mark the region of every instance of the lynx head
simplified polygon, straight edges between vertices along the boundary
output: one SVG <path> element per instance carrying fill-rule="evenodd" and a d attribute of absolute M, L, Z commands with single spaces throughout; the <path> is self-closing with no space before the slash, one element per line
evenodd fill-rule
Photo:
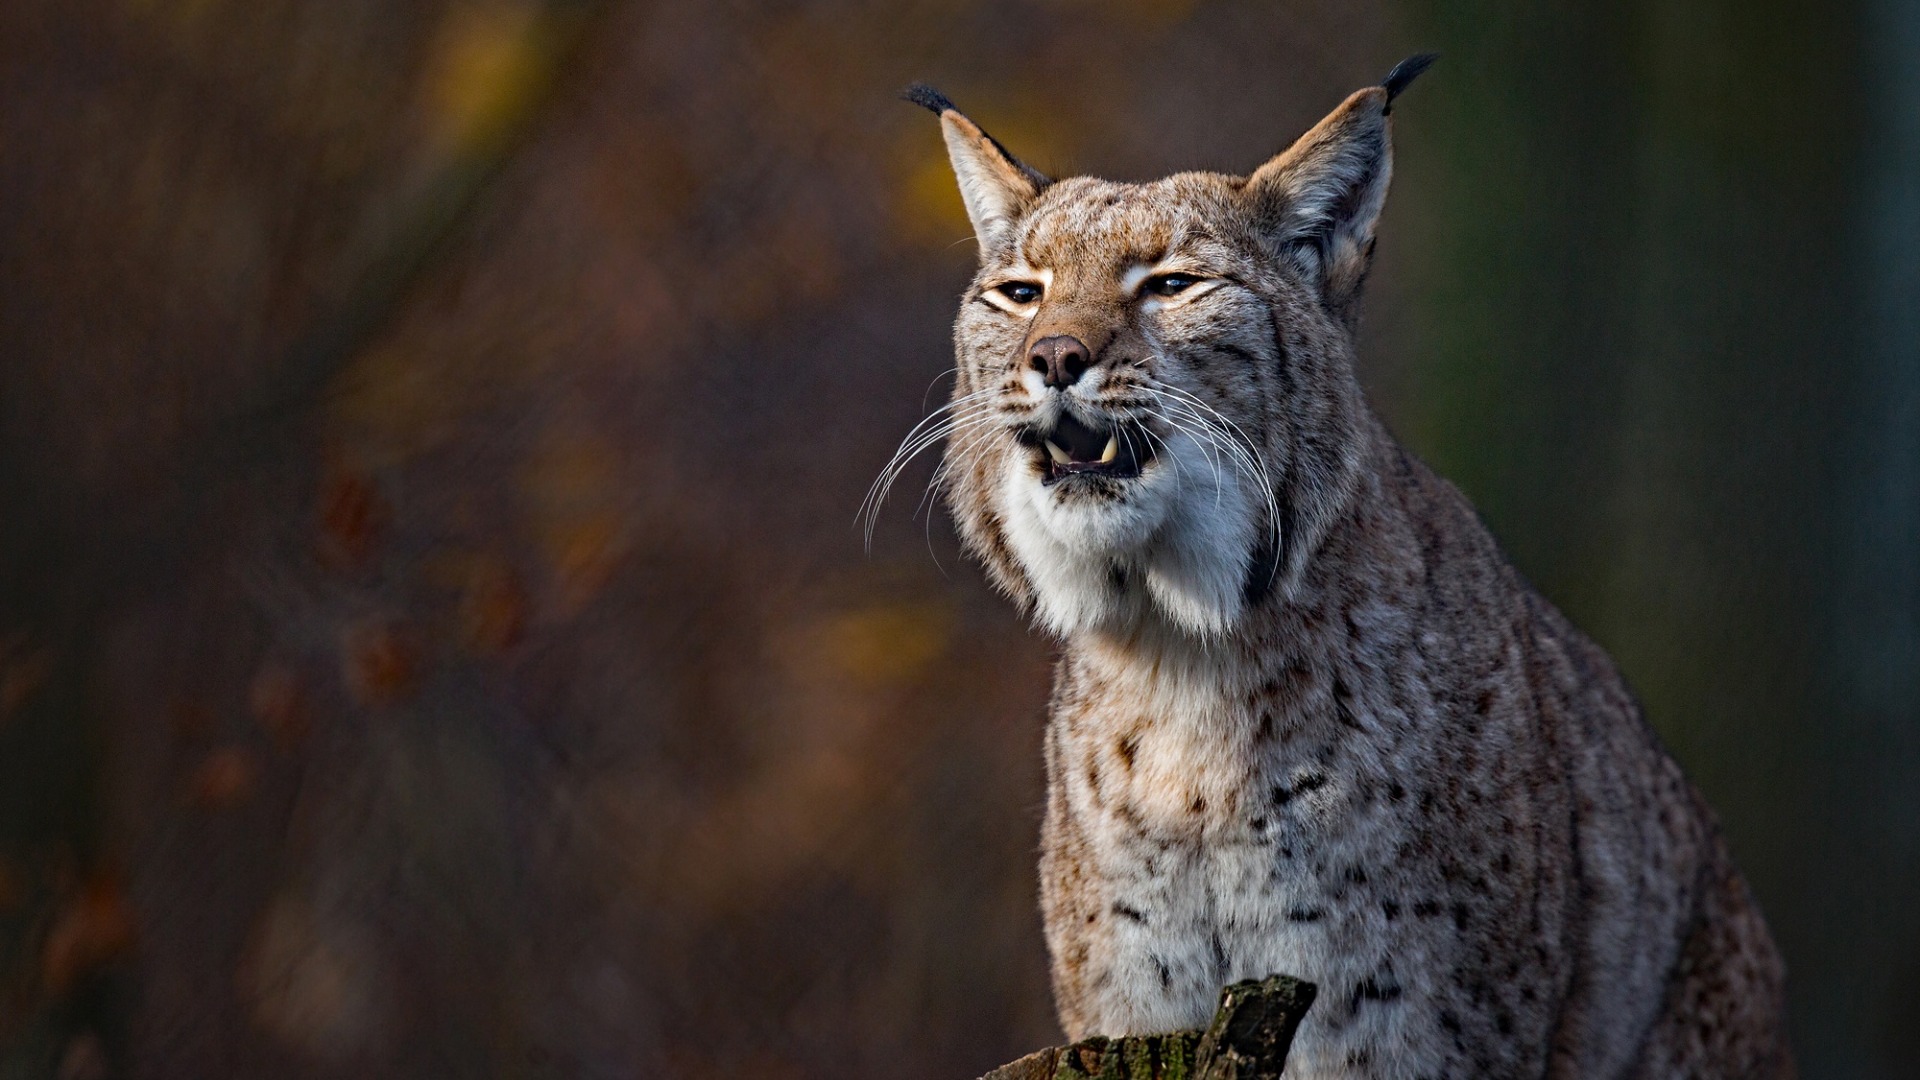
<path fill-rule="evenodd" d="M 1299 140 L 1246 177 L 1190 172 L 1139 185 L 1079 177 L 1054 181 L 1027 167 L 938 93 L 915 86 L 908 97 L 937 113 L 980 252 L 980 269 L 963 298 L 955 329 L 958 371 L 953 399 L 902 452 L 946 438 L 940 478 L 964 542 L 998 584 L 1056 633 L 1137 628 L 1150 619 L 1199 636 L 1230 631 L 1252 603 L 1293 581 L 1356 486 L 1369 422 L 1352 368 L 1352 325 L 1390 175 L 1389 112 L 1393 98 L 1432 58 L 1416 56 L 1378 85 L 1355 93 Z"/>

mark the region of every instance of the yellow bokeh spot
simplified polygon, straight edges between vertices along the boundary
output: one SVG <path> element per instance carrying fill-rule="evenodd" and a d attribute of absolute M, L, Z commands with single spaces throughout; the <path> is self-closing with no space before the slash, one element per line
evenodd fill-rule
<path fill-rule="evenodd" d="M 949 160 L 938 121 L 922 112 L 923 123 L 909 125 L 898 152 L 906 165 L 894 204 L 896 226 L 909 242 L 943 247 L 973 242 L 973 232 Z M 1066 160 L 1071 153 L 1071 131 L 1043 114 L 987 107 L 975 118 L 1016 155 L 1044 170 L 1049 162 Z"/>
<path fill-rule="evenodd" d="M 544 428 L 518 471 L 517 486 L 521 505 L 542 552 L 554 591 L 551 598 L 556 612 L 564 616 L 576 615 L 599 593 L 617 569 L 628 548 L 624 501 L 627 493 L 619 448 L 612 442 L 569 421 L 557 421 Z"/>
<path fill-rule="evenodd" d="M 551 30 L 532 7 L 518 4 L 492 3 L 461 9 L 450 15 L 429 68 L 430 114 L 438 135 L 463 151 L 483 148 L 504 136 L 531 107 L 551 62 Z"/>
<path fill-rule="evenodd" d="M 362 352 L 347 369 L 331 402 L 335 416 L 355 439 L 356 447 L 370 464 L 383 467 L 397 465 L 446 443 L 457 434 L 465 399 L 443 365 L 420 351 L 396 342 L 387 342 Z"/>
<path fill-rule="evenodd" d="M 902 188 L 897 207 L 903 231 L 916 238 L 934 242 L 944 240 L 949 242 L 973 236 L 952 170 L 943 152 L 939 156 L 929 155 L 915 168 Z"/>
<path fill-rule="evenodd" d="M 889 604 L 860 609 L 830 617 L 819 628 L 819 644 L 825 660 L 841 673 L 862 681 L 875 683 L 911 681 L 946 652 L 951 634 L 951 616 L 945 608 L 931 605 Z"/>

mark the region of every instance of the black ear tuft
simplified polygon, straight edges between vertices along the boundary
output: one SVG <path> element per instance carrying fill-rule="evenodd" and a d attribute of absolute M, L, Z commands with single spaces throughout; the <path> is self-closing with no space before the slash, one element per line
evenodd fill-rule
<path fill-rule="evenodd" d="M 1387 106 L 1382 112 L 1390 112 L 1392 102 L 1416 78 L 1430 67 L 1440 56 L 1436 53 L 1423 53 L 1407 58 L 1397 65 L 1386 77 L 1381 84 L 1387 95 Z"/>
<path fill-rule="evenodd" d="M 916 82 L 906 87 L 900 96 L 905 100 L 929 110 L 937 115 L 949 111 L 958 111 L 952 102 L 937 90 L 923 83 Z"/>
<path fill-rule="evenodd" d="M 927 109 L 937 115 L 953 112 L 961 117 L 966 118 L 947 97 L 927 84 L 916 82 L 902 90 L 902 99 Z M 967 123 L 973 126 L 1010 165 L 1028 179 L 1036 189 L 1046 188 L 1052 182 L 1048 177 L 1021 161 L 996 139 L 968 119 Z"/>

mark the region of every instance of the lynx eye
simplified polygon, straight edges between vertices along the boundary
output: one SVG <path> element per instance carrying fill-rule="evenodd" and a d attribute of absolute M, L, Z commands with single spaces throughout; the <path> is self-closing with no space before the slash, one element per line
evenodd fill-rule
<path fill-rule="evenodd" d="M 1018 305 L 1026 305 L 1038 301 L 1042 293 L 1042 287 L 1036 283 L 1016 281 L 1004 283 L 995 287 L 995 290 L 1008 300 Z"/>
<path fill-rule="evenodd" d="M 1157 296 L 1168 297 L 1181 293 L 1201 280 L 1198 276 L 1184 273 L 1170 273 L 1151 276 L 1144 281 L 1141 287 L 1143 292 Z"/>

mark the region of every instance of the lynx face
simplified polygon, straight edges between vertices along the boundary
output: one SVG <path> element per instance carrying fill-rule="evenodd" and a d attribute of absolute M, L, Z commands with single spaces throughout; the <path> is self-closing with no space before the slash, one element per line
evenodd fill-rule
<path fill-rule="evenodd" d="M 1272 490 L 1261 374 L 1278 369 L 1272 295 L 1304 292 L 1291 276 L 1271 274 L 1265 257 L 1233 223 L 1240 194 L 1222 177 L 1186 176 L 1137 187 L 1080 178 L 1051 186 L 1024 218 L 1013 243 L 996 248 L 966 297 L 958 322 L 963 374 L 958 394 L 977 394 L 965 412 L 984 421 L 978 436 L 949 446 L 950 468 L 987 486 L 967 503 L 967 512 L 993 514 L 1046 622 L 1058 632 L 1141 614 L 1136 605 L 1148 600 L 1180 625 L 1201 632 L 1220 631 L 1237 612 L 1255 554 L 1281 525 Z"/>
<path fill-rule="evenodd" d="M 1365 414 L 1351 370 L 1350 322 L 1390 172 L 1384 88 L 1358 92 L 1299 142 L 1247 178 L 1191 172 L 1140 185 L 1084 178 L 1050 181 L 1024 166 L 938 95 L 922 90 L 916 99 L 939 113 L 962 193 L 980 242 L 981 266 L 962 303 L 956 326 L 959 377 L 947 414 L 926 438 L 945 432 L 948 444 L 941 476 L 963 538 L 997 582 L 1056 633 L 1133 630 L 1152 620 L 1204 637 L 1231 629 L 1249 603 L 1290 582 L 1354 484 L 1356 428 Z"/>

